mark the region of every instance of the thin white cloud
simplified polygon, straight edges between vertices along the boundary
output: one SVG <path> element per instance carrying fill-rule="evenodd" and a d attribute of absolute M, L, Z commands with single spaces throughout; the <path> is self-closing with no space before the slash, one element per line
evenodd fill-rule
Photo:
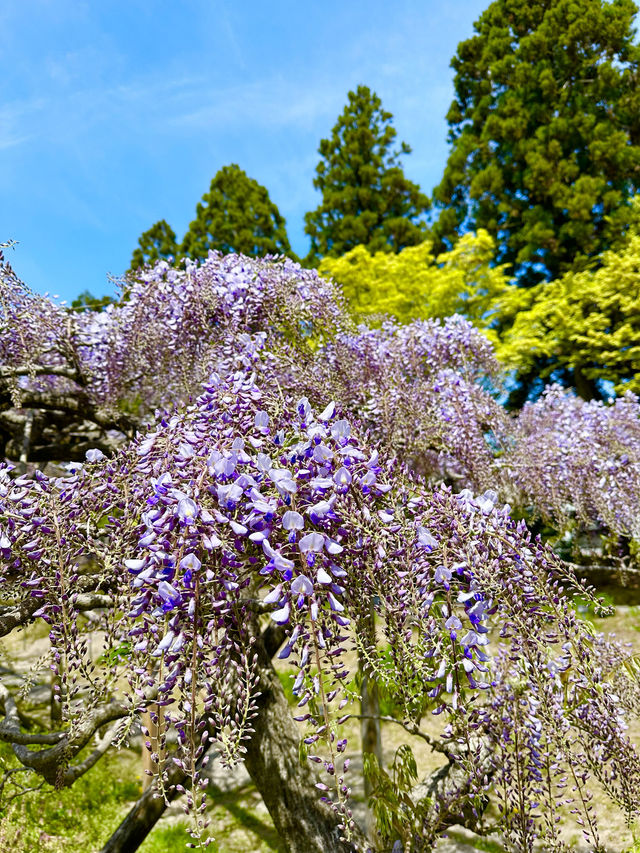
<path fill-rule="evenodd" d="M 294 126 L 298 129 L 312 128 L 319 119 L 335 117 L 337 108 L 336 93 L 342 89 L 335 81 L 324 80 L 313 83 L 286 80 L 279 76 L 235 85 L 212 87 L 209 79 L 203 75 L 161 80 L 141 78 L 108 87 L 91 87 L 68 90 L 46 98 L 40 96 L 8 105 L 0 109 L 0 139 L 8 145 L 38 137 L 47 139 L 49 144 L 61 144 L 90 135 L 97 125 L 109 125 L 115 133 L 120 128 L 124 132 L 162 135 L 209 130 L 213 127 L 278 129 Z"/>
<path fill-rule="evenodd" d="M 245 53 L 238 38 L 229 13 L 224 2 L 217 3 L 217 10 L 218 24 L 222 23 L 225 36 L 225 41 L 227 45 L 231 47 L 234 56 L 238 67 L 244 70 L 247 66 Z"/>
<path fill-rule="evenodd" d="M 31 138 L 27 135 L 16 135 L 9 132 L 5 132 L 3 128 L 0 127 L 0 150 L 5 150 L 19 145 L 26 142 Z"/>
<path fill-rule="evenodd" d="M 319 117 L 330 115 L 335 108 L 335 86 L 331 83 L 321 83 L 311 87 L 306 83 L 296 84 L 277 77 L 222 88 L 191 93 L 193 98 L 176 99 L 174 114 L 168 118 L 168 124 L 182 129 L 203 130 L 222 122 L 228 127 L 238 126 L 285 127 L 293 125 L 299 128 L 313 125 Z M 187 100 L 193 100 L 200 105 L 194 109 L 189 109 Z"/>
<path fill-rule="evenodd" d="M 36 117 L 45 105 L 43 98 L 35 98 L 30 101 L 12 101 L 0 107 L 0 148 L 6 149 L 12 147 L 28 140 L 35 134 Z"/>

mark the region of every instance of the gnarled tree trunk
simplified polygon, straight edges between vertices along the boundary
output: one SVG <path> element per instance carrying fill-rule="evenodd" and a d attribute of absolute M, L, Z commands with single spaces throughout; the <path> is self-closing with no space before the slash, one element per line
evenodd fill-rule
<path fill-rule="evenodd" d="M 300 731 L 293 720 L 280 682 L 264 645 L 261 641 L 257 646 L 260 677 L 259 687 L 261 694 L 258 700 L 259 713 L 254 722 L 255 732 L 248 743 L 245 761 L 248 772 L 260 792 L 280 837 L 289 853 L 341 853 L 353 848 L 339 840 L 338 820 L 329 807 L 321 802 L 310 765 L 299 757 Z M 367 848 L 366 838 L 356 826 L 356 840 L 361 851 Z"/>
<path fill-rule="evenodd" d="M 284 631 L 273 624 L 264 631 L 254 647 L 259 659 L 259 683 L 258 714 L 253 723 L 254 732 L 247 744 L 246 767 L 263 799 L 285 848 L 290 853 L 348 853 L 350 846 L 339 841 L 338 820 L 330 808 L 321 802 L 312 771 L 308 763 L 301 761 L 299 753 L 300 732 L 292 718 L 285 695 L 271 659 L 283 641 Z M 146 790 L 99 853 L 134 853 L 151 831 L 167 807 L 163 799 L 155 797 L 153 787 Z M 176 765 L 168 768 L 170 785 L 187 785 L 186 775 Z M 356 827 L 357 849 L 366 850 L 368 845 L 362 832 Z M 169 799 L 177 795 L 173 791 Z"/>

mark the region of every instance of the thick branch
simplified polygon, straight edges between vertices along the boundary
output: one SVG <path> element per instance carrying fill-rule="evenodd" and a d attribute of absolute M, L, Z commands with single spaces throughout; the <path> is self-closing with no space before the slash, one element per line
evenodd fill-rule
<path fill-rule="evenodd" d="M 0 684 L 0 703 L 3 707 L 5 718 L 0 725 L 0 741 L 22 745 L 31 744 L 57 744 L 64 736 L 64 732 L 44 734 L 25 734 L 20 729 L 19 713 L 15 701 L 5 686 Z"/>
<path fill-rule="evenodd" d="M 73 417 L 89 421 L 106 430 L 114 429 L 131 436 L 141 425 L 137 418 L 112 410 L 104 410 L 94 404 L 82 387 L 75 372 L 70 378 L 77 382 L 78 388 L 65 392 L 59 392 L 52 390 L 41 390 L 21 389 L 19 395 L 19 409 L 32 409 L 56 413 L 61 413 L 67 417 Z M 0 409 L 8 410 L 16 408 L 8 388 L 0 386 Z M 61 370 L 69 371 L 69 367 Z"/>
<path fill-rule="evenodd" d="M 490 779 L 494 772 L 493 749 L 491 742 L 486 738 L 474 738 L 470 744 L 467 755 L 460 762 L 450 759 L 448 763 L 434 772 L 411 791 L 411 798 L 416 804 L 420 803 L 423 810 L 423 824 L 434 838 L 439 835 L 449 826 L 458 824 L 473 830 L 477 827 L 481 806 L 479 802 L 473 802 L 470 797 L 475 781 L 482 779 Z"/>
<path fill-rule="evenodd" d="M 130 433 L 139 427 L 139 423 L 129 416 L 116 412 L 105 412 L 96 407 L 89 399 L 85 393 L 58 393 L 51 391 L 27 391 L 21 391 L 21 408 L 28 408 L 59 411 L 78 416 L 97 424 L 105 429 L 115 429 L 126 433 Z"/>
<path fill-rule="evenodd" d="M 30 367 L 22 365 L 17 367 L 0 366 L 0 380 L 6 380 L 12 377 L 23 376 L 44 376 L 49 375 L 67 378 L 76 382 L 81 385 L 84 383 L 77 370 L 64 366 L 50 366 L 34 365 Z"/>
<path fill-rule="evenodd" d="M 187 787 L 188 781 L 187 777 L 183 770 L 174 764 L 169 764 L 166 769 L 165 791 L 167 790 L 166 800 L 158 795 L 154 785 L 147 788 L 112 835 L 101 849 L 99 853 L 134 853 L 144 841 L 164 812 L 168 803 L 174 800 L 180 794 L 175 786 L 180 785 Z"/>
<path fill-rule="evenodd" d="M 65 774 L 64 781 L 64 785 L 68 787 L 72 785 L 75 780 L 91 769 L 110 747 L 117 734 L 120 727 L 119 723 L 115 723 L 100 740 L 99 744 L 87 758 L 77 764 L 70 766 Z"/>
<path fill-rule="evenodd" d="M 4 701 L 8 712 L 5 717 L 4 728 L 5 732 L 14 733 L 16 737 L 12 744 L 14 753 L 22 765 L 31 769 L 51 784 L 59 787 L 71 785 L 82 773 L 89 769 L 106 749 L 109 744 L 97 755 L 91 756 L 84 762 L 85 770 L 79 771 L 82 765 L 70 766 L 68 762 L 83 749 L 98 730 L 104 725 L 127 716 L 130 710 L 127 705 L 113 701 L 104 706 L 96 708 L 69 732 L 65 732 L 63 737 L 53 746 L 39 751 L 33 751 L 17 741 L 21 734 L 17 721 L 14 702 L 9 698 Z M 64 766 L 68 767 L 61 775 L 60 770 Z"/>
<path fill-rule="evenodd" d="M 34 621 L 34 614 L 48 603 L 43 598 L 28 597 L 16 604 L 0 607 L 0 638 L 6 636 L 16 628 L 23 627 Z M 101 594 L 97 591 L 106 589 L 107 584 L 104 578 L 92 576 L 82 576 L 75 582 L 75 590 L 77 595 L 73 605 L 79 610 L 89 610 L 110 605 L 112 601 L 108 595 Z"/>
<path fill-rule="evenodd" d="M 299 752 L 300 733 L 292 717 L 280 682 L 264 644 L 259 639 L 254 648 L 258 656 L 258 687 L 260 694 L 257 700 L 257 714 L 253 721 L 254 732 L 246 745 L 245 765 L 265 804 L 288 853 L 319 853 L 345 851 L 353 848 L 339 840 L 336 816 L 319 798 L 315 784 L 316 780 L 308 763 L 300 761 Z M 366 840 L 358 826 L 353 828 L 353 838 L 361 849 L 366 849 Z"/>
<path fill-rule="evenodd" d="M 247 744 L 247 767 L 269 810 L 277 830 L 290 853 L 336 853 L 347 848 L 338 841 L 335 815 L 320 802 L 314 779 L 307 765 L 301 765 L 299 757 L 299 734 L 291 715 L 278 678 L 269 660 L 279 649 L 285 637 L 283 626 L 271 624 L 262 633 L 258 644 L 260 672 L 259 712 L 254 724 L 255 731 Z M 149 787 L 99 853 L 133 853 L 145 839 L 165 810 L 166 804 L 162 798 L 154 797 L 154 789 Z M 166 771 L 168 778 L 165 786 L 188 785 L 187 775 L 177 767 L 169 765 Z M 175 788 L 169 788 L 169 801 L 177 795 Z M 365 841 L 356 829 L 359 841 Z"/>
<path fill-rule="evenodd" d="M 100 593 L 83 593 L 75 596 L 73 600 L 73 609 L 79 612 L 84 612 L 100 608 L 105 608 L 113 606 L 113 598 L 108 595 Z"/>

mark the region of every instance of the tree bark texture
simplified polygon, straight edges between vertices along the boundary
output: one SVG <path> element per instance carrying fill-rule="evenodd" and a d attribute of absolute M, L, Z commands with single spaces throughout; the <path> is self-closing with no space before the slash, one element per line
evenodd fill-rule
<path fill-rule="evenodd" d="M 261 794 L 279 835 L 289 853 L 342 853 L 353 848 L 339 840 L 338 820 L 329 807 L 320 801 L 320 793 L 315 787 L 315 779 L 307 761 L 300 759 L 299 750 L 300 732 L 292 718 L 280 681 L 263 644 L 260 642 L 257 647 L 261 694 L 258 700 L 258 714 L 254 721 L 255 732 L 248 743 L 245 761 L 248 772 Z M 356 830 L 359 850 L 366 849 L 366 839 L 360 831 Z"/>
<path fill-rule="evenodd" d="M 321 792 L 315 787 L 315 779 L 308 763 L 301 761 L 299 753 L 300 732 L 292 717 L 279 679 L 271 661 L 284 639 L 284 632 L 280 626 L 270 625 L 262 634 L 254 647 L 259 657 L 259 681 L 258 715 L 254 722 L 254 732 L 247 744 L 245 763 L 248 771 L 263 799 L 281 839 L 288 853 L 347 853 L 349 846 L 339 841 L 338 820 L 330 808 L 320 801 Z M 162 798 L 154 797 L 154 787 L 144 792 L 99 853 L 135 853 L 165 811 L 166 803 Z M 170 785 L 187 785 L 187 777 L 176 765 L 168 769 Z M 360 850 L 368 849 L 364 835 L 357 829 L 357 839 Z M 175 791 L 168 798 L 175 799 Z"/>
<path fill-rule="evenodd" d="M 112 835 L 101 849 L 99 853 L 134 853 L 144 841 L 166 809 L 166 804 L 164 798 L 154 796 L 155 788 L 152 786 L 147 788 Z M 184 784 L 186 776 L 176 765 L 168 769 L 169 777 L 169 784 Z M 169 801 L 175 799 L 178 793 L 174 790 L 168 794 Z"/>
<path fill-rule="evenodd" d="M 379 766 L 383 767 L 382 736 L 381 738 L 379 695 L 377 682 L 370 677 L 365 659 L 359 655 L 359 670 L 362 678 L 361 685 L 361 722 L 360 726 L 361 740 L 361 749 L 363 757 L 363 764 L 365 754 L 373 754 L 376 758 Z M 368 639 L 371 644 L 375 645 L 375 610 L 371 603 L 369 617 L 359 629 L 368 635 Z M 365 796 L 367 801 L 372 792 L 372 786 L 365 774 L 364 781 Z"/>

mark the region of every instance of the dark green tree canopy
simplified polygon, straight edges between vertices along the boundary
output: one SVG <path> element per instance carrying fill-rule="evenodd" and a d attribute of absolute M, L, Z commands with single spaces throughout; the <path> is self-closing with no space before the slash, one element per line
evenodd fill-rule
<path fill-rule="evenodd" d="M 322 193 L 322 202 L 316 210 L 305 215 L 305 231 L 311 238 L 310 260 L 325 256 L 340 256 L 361 244 L 371 251 L 397 251 L 424 241 L 426 228 L 423 217 L 430 203 L 418 186 L 406 178 L 400 163 L 400 156 L 410 153 L 410 147 L 403 141 L 397 151 L 393 149 L 397 133 L 392 124 L 393 115 L 383 109 L 380 98 L 366 86 L 358 86 L 357 90 L 348 92 L 348 103 L 333 129 L 331 138 L 321 140 L 319 150 L 322 158 L 317 167 L 313 186 Z"/>
<path fill-rule="evenodd" d="M 250 177 L 235 163 L 220 169 L 212 180 L 209 192 L 204 194 L 196 209 L 196 218 L 191 223 L 183 241 L 181 249 L 183 254 L 193 259 L 206 259 L 209 250 L 218 250 L 224 253 L 236 252 L 252 256 L 261 256 L 267 254 L 283 254 L 293 256 L 286 231 L 286 224 L 277 207 L 271 200 L 266 188 Z"/>
<path fill-rule="evenodd" d="M 89 291 L 85 289 L 76 298 L 72 300 L 70 308 L 75 311 L 101 311 L 107 306 L 116 302 L 114 297 L 107 295 L 100 297 L 96 297 Z"/>
<path fill-rule="evenodd" d="M 176 240 L 176 235 L 168 223 L 163 219 L 156 223 L 141 235 L 138 241 L 138 247 L 134 250 L 130 267 L 132 271 L 162 259 L 175 258 L 179 257 L 179 250 Z"/>
<path fill-rule="evenodd" d="M 455 98 L 448 113 L 450 153 L 443 179 L 434 195 L 442 211 L 433 231 L 448 246 L 465 230 L 485 228 L 498 239 L 501 249 L 497 260 L 513 264 L 516 275 L 524 282 L 556 277 L 568 270 L 584 268 L 620 235 L 624 204 L 640 185 L 640 144 L 639 49 L 634 43 L 633 21 L 637 10 L 633 0 L 495 0 L 474 25 L 475 36 L 461 43 L 451 65 L 455 71 Z"/>

